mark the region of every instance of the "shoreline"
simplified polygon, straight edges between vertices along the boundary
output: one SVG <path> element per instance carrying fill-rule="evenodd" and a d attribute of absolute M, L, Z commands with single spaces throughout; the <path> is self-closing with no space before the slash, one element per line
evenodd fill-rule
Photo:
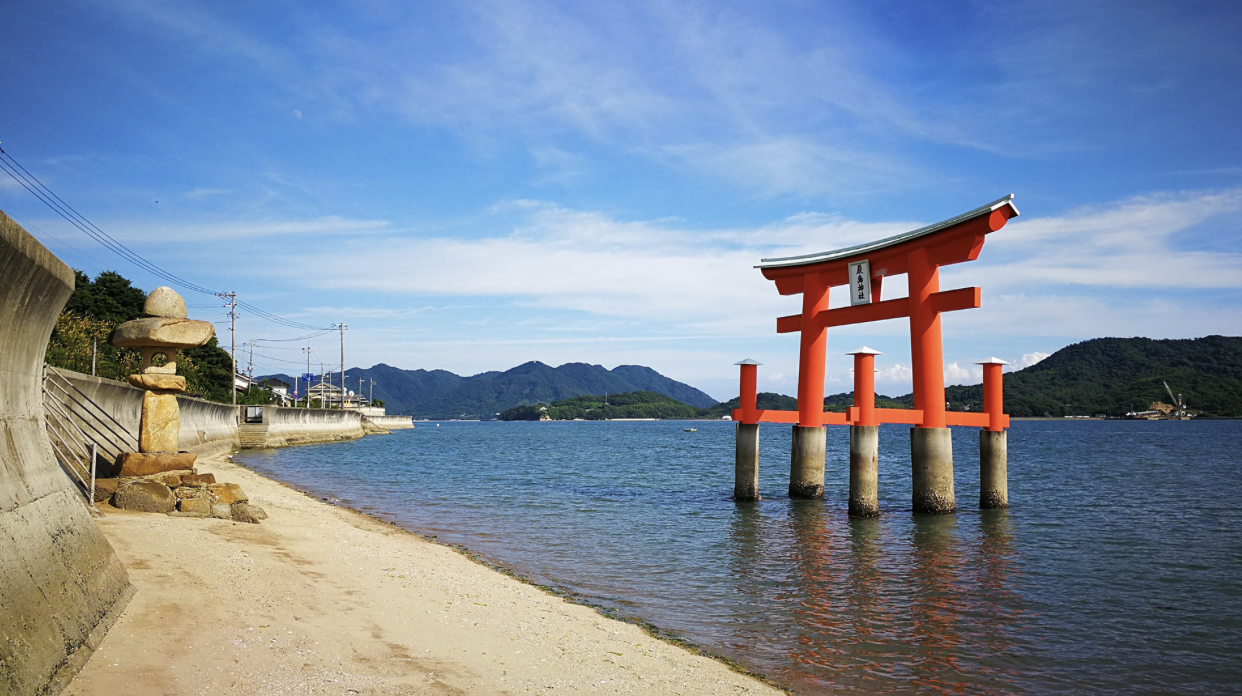
<path fill-rule="evenodd" d="M 312 491 L 258 472 L 243 464 L 231 461 L 232 465 L 246 470 L 259 477 L 283 486 L 316 502 L 362 516 L 377 524 L 384 525 L 414 537 L 423 542 L 449 549 L 490 571 L 512 579 L 570 603 L 592 609 L 604 618 L 635 626 L 654 639 L 679 647 L 691 653 L 719 662 L 738 674 L 752 678 L 782 693 L 797 694 L 794 690 L 781 684 L 735 660 L 640 618 L 618 615 L 616 609 L 593 601 L 586 596 L 565 587 L 540 583 L 501 563 L 470 549 L 465 544 L 442 541 L 435 535 L 407 528 L 370 512 L 354 508 L 344 502 L 334 502 Z"/>
<path fill-rule="evenodd" d="M 578 692 L 602 693 L 779 694 L 788 692 L 734 663 L 648 624 L 617 618 L 562 589 L 541 586 L 458 545 L 450 545 L 345 505 L 332 504 L 217 455 L 198 462 L 199 470 L 240 485 L 270 516 L 260 525 L 129 512 L 102 505 L 98 523 L 125 566 L 138 593 L 65 693 L 301 693 L 330 694 Z"/>

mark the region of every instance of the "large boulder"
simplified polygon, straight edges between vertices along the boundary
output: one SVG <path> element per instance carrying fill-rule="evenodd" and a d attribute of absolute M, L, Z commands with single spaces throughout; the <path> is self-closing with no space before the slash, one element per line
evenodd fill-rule
<path fill-rule="evenodd" d="M 150 347 L 189 348 L 204 344 L 214 336 L 214 326 L 210 322 L 195 320 L 160 317 L 147 317 L 126 322 L 118 326 L 109 336 L 109 343 L 117 347 L 134 348 Z"/>
<path fill-rule="evenodd" d="M 179 483 L 183 486 L 197 487 L 215 483 L 215 479 L 214 474 L 208 473 L 200 474 L 191 473 L 187 474 L 181 474 Z"/>
<path fill-rule="evenodd" d="M 105 502 L 112 498 L 118 488 L 119 480 L 115 478 L 97 478 L 95 481 L 94 502 L 98 503 Z"/>
<path fill-rule="evenodd" d="M 178 319 L 185 319 L 188 315 L 186 306 L 182 297 L 170 287 L 162 286 L 151 291 L 144 303 L 143 314 L 148 317 L 158 317 Z"/>
<path fill-rule="evenodd" d="M 207 516 L 211 514 L 212 503 L 206 498 L 190 498 L 180 500 L 179 509 L 183 513 Z"/>
<path fill-rule="evenodd" d="M 247 502 L 248 498 L 239 485 L 234 483 L 214 483 L 208 485 L 208 489 L 212 498 L 217 502 L 231 505 L 238 502 Z"/>
<path fill-rule="evenodd" d="M 197 458 L 196 454 L 186 452 L 176 453 L 144 453 L 126 452 L 118 455 L 115 466 L 120 477 L 143 476 L 148 476 L 165 472 L 192 469 Z"/>
<path fill-rule="evenodd" d="M 180 430 L 179 406 L 175 394 L 146 391 L 144 395 L 140 421 L 139 448 L 144 453 L 165 452 L 178 453 L 178 441 Z"/>
<path fill-rule="evenodd" d="M 231 516 L 234 521 L 257 524 L 262 520 L 268 518 L 265 512 L 261 507 L 245 503 L 236 503 L 231 506 Z"/>
<path fill-rule="evenodd" d="M 121 509 L 144 512 L 167 513 L 176 510 L 177 498 L 167 486 L 153 481 L 131 481 L 119 486 L 114 497 L 114 505 Z"/>
<path fill-rule="evenodd" d="M 187 389 L 185 377 L 172 374 L 147 373 L 145 374 L 132 374 L 128 376 L 128 382 L 133 386 L 147 390 L 157 390 L 177 392 L 183 392 Z"/>

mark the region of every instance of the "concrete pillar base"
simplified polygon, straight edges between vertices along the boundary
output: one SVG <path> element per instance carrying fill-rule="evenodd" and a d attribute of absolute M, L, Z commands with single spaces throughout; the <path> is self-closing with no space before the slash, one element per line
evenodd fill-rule
<path fill-rule="evenodd" d="M 850 489 L 848 507 L 849 515 L 859 517 L 874 517 L 880 514 L 878 503 L 878 426 L 851 426 L 849 451 L 850 463 Z"/>
<path fill-rule="evenodd" d="M 824 498 L 826 427 L 803 427 L 794 425 L 792 434 L 789 494 L 790 498 Z"/>
<path fill-rule="evenodd" d="M 736 423 L 735 475 L 735 485 L 733 497 L 737 502 L 756 501 L 760 499 L 758 480 L 759 462 L 759 424 Z"/>
<path fill-rule="evenodd" d="M 951 431 L 947 428 L 917 428 L 911 428 L 912 500 L 913 512 L 923 514 L 950 514 L 956 511 L 954 486 Z"/>
<path fill-rule="evenodd" d="M 995 431 L 981 430 L 980 435 L 980 501 L 979 505 L 981 509 L 1002 509 L 1009 508 L 1007 482 L 1007 431 Z"/>

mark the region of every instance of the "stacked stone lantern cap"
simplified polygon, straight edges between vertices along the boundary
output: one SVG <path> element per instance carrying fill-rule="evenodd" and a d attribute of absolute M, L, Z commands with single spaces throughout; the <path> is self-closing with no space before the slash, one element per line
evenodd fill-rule
<path fill-rule="evenodd" d="M 140 421 L 139 452 L 123 452 L 117 458 L 118 478 L 104 484 L 102 490 L 120 508 L 150 512 L 179 512 L 188 516 L 212 516 L 256 522 L 266 516 L 261 509 L 247 504 L 247 498 L 237 484 L 217 483 L 211 474 L 198 475 L 193 467 L 198 455 L 178 450 L 180 422 L 177 394 L 186 391 L 186 379 L 176 374 L 177 350 L 204 345 L 214 336 L 214 326 L 209 322 L 188 319 L 184 299 L 169 287 L 158 287 L 148 295 L 141 318 L 120 324 L 109 337 L 109 342 L 116 347 L 140 349 L 142 354 L 141 373 L 128 376 L 129 384 L 145 390 Z"/>

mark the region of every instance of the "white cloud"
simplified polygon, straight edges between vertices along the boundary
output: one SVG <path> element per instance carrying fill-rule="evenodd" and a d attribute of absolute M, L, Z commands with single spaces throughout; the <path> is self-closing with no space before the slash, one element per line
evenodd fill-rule
<path fill-rule="evenodd" d="M 1221 191 L 1141 195 L 1113 204 L 1081 209 L 1065 216 L 1015 220 L 1005 229 L 988 237 L 983 257 L 991 260 L 984 268 L 970 269 L 971 277 L 983 279 L 985 287 L 1004 289 L 1019 285 L 1036 286 L 1090 286 L 1143 289 L 1164 288 L 1242 288 L 1242 253 L 1195 247 L 1186 237 L 1196 226 L 1242 212 L 1242 188 Z"/>
<path fill-rule="evenodd" d="M 1014 362 L 1012 369 L 1017 370 L 1023 369 L 1034 365 L 1049 357 L 1051 354 L 1036 351 L 1031 353 L 1024 354 L 1018 361 Z"/>
<path fill-rule="evenodd" d="M 908 385 L 912 382 L 913 376 L 912 368 L 895 363 L 890 367 L 882 367 L 877 370 L 876 381 L 877 384 L 885 384 Z"/>
<path fill-rule="evenodd" d="M 976 367 L 964 367 L 955 362 L 944 365 L 944 376 L 946 385 L 966 384 L 979 383 L 982 379 L 981 370 Z"/>

